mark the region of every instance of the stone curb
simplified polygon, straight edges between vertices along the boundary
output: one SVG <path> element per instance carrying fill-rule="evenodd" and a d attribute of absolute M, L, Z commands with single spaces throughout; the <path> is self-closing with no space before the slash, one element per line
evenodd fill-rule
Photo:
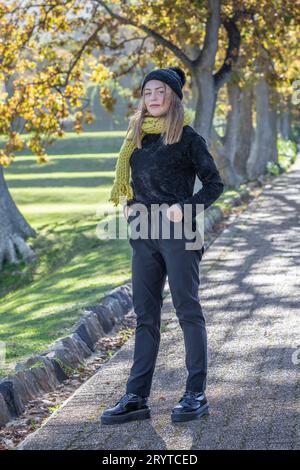
<path fill-rule="evenodd" d="M 78 366 L 84 365 L 84 359 L 88 358 L 95 350 L 95 345 L 98 340 L 112 330 L 115 324 L 120 323 L 125 315 L 132 309 L 132 297 L 130 283 L 113 289 L 102 299 L 101 303 L 85 308 L 83 316 L 79 319 L 72 329 L 70 334 L 56 341 L 45 351 L 28 359 L 23 363 L 17 363 L 15 368 L 16 372 L 5 377 L 0 381 L 0 426 L 4 426 L 9 421 L 21 415 L 25 410 L 25 403 L 45 393 L 53 390 L 71 375 Z"/>

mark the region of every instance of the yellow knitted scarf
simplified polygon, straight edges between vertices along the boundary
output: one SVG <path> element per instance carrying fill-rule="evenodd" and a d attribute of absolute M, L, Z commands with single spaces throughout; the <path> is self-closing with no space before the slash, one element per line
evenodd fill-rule
<path fill-rule="evenodd" d="M 131 138 L 130 129 L 120 148 L 115 171 L 116 174 L 109 200 L 116 206 L 121 202 L 120 199 L 123 196 L 130 199 L 134 196 L 130 182 L 130 167 L 129 160 L 132 153 L 135 148 Z M 141 128 L 141 139 L 147 133 L 161 133 L 165 131 L 165 121 L 164 117 L 145 116 Z M 189 125 L 192 121 L 192 116 L 190 111 L 186 108 L 184 108 L 184 125 Z"/>

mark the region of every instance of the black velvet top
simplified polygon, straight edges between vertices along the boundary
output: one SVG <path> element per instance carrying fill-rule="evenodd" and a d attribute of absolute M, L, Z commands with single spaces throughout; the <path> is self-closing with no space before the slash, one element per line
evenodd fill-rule
<path fill-rule="evenodd" d="M 214 160 L 207 147 L 205 139 L 190 126 L 184 125 L 182 136 L 178 143 L 166 145 L 162 144 L 162 134 L 147 134 L 143 136 L 141 149 L 135 148 L 130 158 L 131 178 L 130 184 L 133 190 L 134 197 L 126 202 L 128 206 L 138 202 L 150 207 L 151 204 L 160 204 L 165 203 L 170 204 L 179 203 L 184 213 L 184 204 L 192 204 L 192 216 L 196 216 L 196 204 L 204 204 L 204 210 L 217 200 L 224 190 L 224 186 Z M 196 173 L 202 183 L 202 188 L 193 195 L 193 191 Z"/>

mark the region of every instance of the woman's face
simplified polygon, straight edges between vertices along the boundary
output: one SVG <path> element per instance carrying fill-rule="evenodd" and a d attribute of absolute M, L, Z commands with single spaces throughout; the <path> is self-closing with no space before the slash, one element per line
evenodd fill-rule
<path fill-rule="evenodd" d="M 153 79 L 147 82 L 144 88 L 144 97 L 145 105 L 149 114 L 153 116 L 159 116 L 165 114 L 168 110 L 170 105 L 171 97 L 171 89 L 161 81 Z"/>

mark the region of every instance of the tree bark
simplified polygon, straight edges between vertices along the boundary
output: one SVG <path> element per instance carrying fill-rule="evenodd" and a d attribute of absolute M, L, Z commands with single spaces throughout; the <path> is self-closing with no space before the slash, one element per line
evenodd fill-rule
<path fill-rule="evenodd" d="M 225 153 L 222 150 L 222 143 L 219 147 L 213 140 L 213 119 L 215 111 L 218 93 L 221 87 L 230 80 L 232 72 L 232 65 L 237 61 L 239 52 L 241 37 L 235 22 L 237 18 L 233 18 L 223 21 L 228 37 L 228 42 L 225 60 L 219 69 L 214 74 L 216 55 L 218 48 L 218 37 L 221 20 L 220 1 L 209 0 L 208 5 L 210 13 L 206 23 L 206 31 L 204 45 L 197 58 L 195 57 L 199 51 L 197 48 L 191 48 L 193 58 L 189 63 L 192 79 L 193 100 L 195 104 L 195 117 L 193 125 L 196 131 L 204 137 L 206 141 L 217 161 L 218 168 L 223 176 L 225 184 L 238 185 L 239 180 L 232 167 L 230 159 L 224 158 Z M 194 192 L 200 189 L 198 176 L 195 181 Z"/>
<path fill-rule="evenodd" d="M 283 139 L 288 140 L 290 136 L 290 115 L 288 111 L 284 111 L 281 113 L 280 120 L 281 124 L 280 129 L 281 137 L 282 135 Z"/>
<path fill-rule="evenodd" d="M 253 87 L 251 83 L 247 84 L 243 89 L 240 89 L 239 82 L 233 78 L 227 83 L 228 95 L 228 100 L 230 107 L 226 121 L 226 129 L 224 137 L 220 137 L 213 128 L 213 136 L 214 140 L 212 146 L 214 155 L 217 161 L 218 167 L 226 185 L 237 188 L 243 183 L 248 181 L 247 167 L 247 163 L 250 156 L 251 147 L 254 137 L 254 133 L 252 121 Z"/>
<path fill-rule="evenodd" d="M 239 105 L 240 91 L 238 84 L 232 81 L 227 84 L 228 96 L 228 100 L 230 107 L 227 116 L 225 134 L 222 138 L 213 127 L 212 133 L 214 140 L 212 146 L 213 152 L 222 178 L 225 184 L 230 187 L 238 187 L 241 181 L 241 180 L 234 167 L 234 158 L 236 150 L 238 122 L 239 120 L 240 107 Z"/>
<path fill-rule="evenodd" d="M 282 99 L 279 101 L 281 101 L 280 106 L 279 104 L 280 109 L 278 117 L 278 125 L 277 127 L 278 131 L 283 139 L 287 140 L 290 138 L 291 134 L 291 121 L 290 108 L 290 104 L 289 100 L 287 103 L 282 103 Z"/>
<path fill-rule="evenodd" d="M 195 73 L 194 100 L 195 104 L 195 112 L 194 127 L 205 139 L 210 145 L 211 139 L 212 124 L 216 106 L 217 94 L 212 74 L 208 71 L 201 71 Z"/>
<path fill-rule="evenodd" d="M 242 89 L 240 97 L 240 110 L 237 135 L 236 150 L 233 163 L 234 167 L 242 178 L 245 183 L 247 180 L 247 162 L 250 155 L 251 144 L 254 137 L 253 122 L 252 124 L 253 114 L 252 110 L 253 102 L 253 88 L 252 83 L 248 84 Z"/>
<path fill-rule="evenodd" d="M 201 134 L 210 145 L 212 138 L 212 126 L 216 105 L 218 93 L 221 87 L 229 81 L 231 77 L 233 64 L 237 62 L 239 55 L 240 44 L 241 40 L 240 33 L 236 24 L 237 17 L 233 16 L 232 18 L 224 20 L 222 23 L 227 32 L 228 42 L 225 58 L 220 68 L 214 73 L 218 43 L 219 30 L 221 23 L 221 9 L 220 0 L 208 0 L 209 16 L 206 23 L 206 33 L 203 47 L 197 58 L 190 61 L 188 65 L 191 71 L 194 100 L 196 110 L 194 124 L 195 129 Z"/>
<path fill-rule="evenodd" d="M 239 127 L 240 117 L 240 99 L 241 91 L 239 85 L 232 79 L 227 85 L 229 105 L 231 106 L 227 116 L 223 150 L 223 157 L 227 164 L 224 169 L 224 178 L 225 184 L 235 188 L 239 187 L 243 180 L 243 178 L 239 174 L 234 164 L 236 152 L 237 152 L 237 144 Z"/>
<path fill-rule="evenodd" d="M 29 237 L 36 237 L 36 232 L 28 223 L 18 209 L 12 198 L 6 183 L 4 176 L 3 166 L 0 164 L 0 270 L 2 270 L 5 262 L 14 264 L 18 264 L 22 260 L 29 262 L 35 259 L 36 257 L 33 251 L 25 241 Z"/>
<path fill-rule="evenodd" d="M 256 62 L 256 70 L 258 77 L 255 88 L 256 118 L 256 126 L 254 135 L 254 139 L 251 146 L 250 155 L 247 164 L 247 175 L 252 179 L 266 173 L 268 162 L 278 162 L 277 139 L 277 117 L 278 95 L 276 88 L 276 76 L 272 59 L 268 51 L 260 44 L 259 53 Z"/>
<path fill-rule="evenodd" d="M 252 144 L 249 158 L 247 162 L 247 173 L 250 178 L 255 178 L 266 172 L 266 166 L 269 161 L 277 162 L 277 136 L 276 113 L 276 109 L 274 104 L 272 104 L 272 98 L 274 98 L 274 94 L 264 75 L 258 79 L 256 86 L 256 127 L 254 140 Z"/>
<path fill-rule="evenodd" d="M 269 110 L 270 128 L 271 132 L 270 135 L 270 160 L 277 164 L 278 160 L 277 136 L 278 110 L 277 109 L 279 100 L 277 91 L 275 87 L 269 86 Z"/>

